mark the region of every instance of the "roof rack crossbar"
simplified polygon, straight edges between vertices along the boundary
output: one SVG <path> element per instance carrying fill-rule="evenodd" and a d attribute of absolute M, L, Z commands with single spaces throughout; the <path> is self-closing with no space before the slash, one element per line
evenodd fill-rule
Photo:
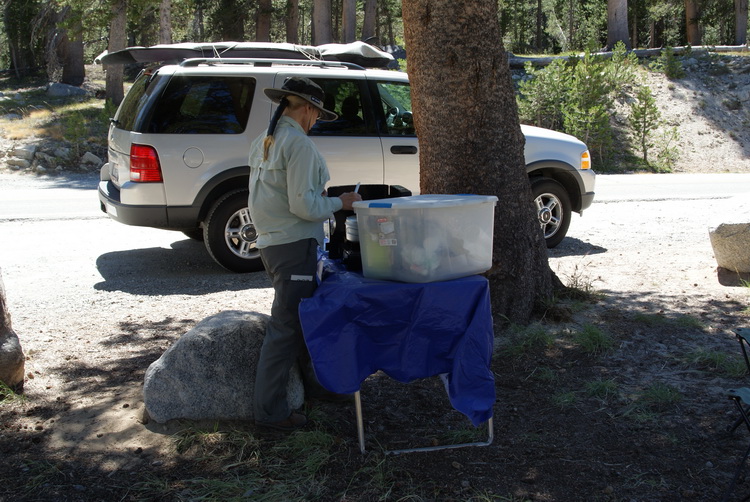
<path fill-rule="evenodd" d="M 364 70 L 365 68 L 357 64 L 345 62 L 304 59 L 283 59 L 261 58 L 230 58 L 213 57 L 209 58 L 192 58 L 181 61 L 180 66 L 187 67 L 197 66 L 201 64 L 249 64 L 258 65 L 262 64 L 270 66 L 274 64 L 283 65 L 313 66 L 324 67 L 343 67 L 351 69 Z"/>

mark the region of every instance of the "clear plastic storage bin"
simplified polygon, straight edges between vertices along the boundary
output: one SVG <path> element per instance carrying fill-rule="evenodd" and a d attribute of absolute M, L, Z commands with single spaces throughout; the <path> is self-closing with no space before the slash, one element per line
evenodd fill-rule
<path fill-rule="evenodd" d="M 355 202 L 353 206 L 357 216 L 357 224 L 364 276 L 370 278 L 418 283 L 448 280 L 481 273 L 491 268 L 494 219 L 494 210 L 497 200 L 496 196 L 464 195 L 428 195 L 422 195 Z"/>

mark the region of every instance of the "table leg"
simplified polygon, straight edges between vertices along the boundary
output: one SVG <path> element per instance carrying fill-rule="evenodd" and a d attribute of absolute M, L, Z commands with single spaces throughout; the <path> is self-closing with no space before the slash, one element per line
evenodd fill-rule
<path fill-rule="evenodd" d="M 362 412 L 361 403 L 360 391 L 359 390 L 354 393 L 356 415 L 357 427 L 359 441 L 359 445 L 361 453 L 365 454 L 365 447 L 364 432 Z"/>

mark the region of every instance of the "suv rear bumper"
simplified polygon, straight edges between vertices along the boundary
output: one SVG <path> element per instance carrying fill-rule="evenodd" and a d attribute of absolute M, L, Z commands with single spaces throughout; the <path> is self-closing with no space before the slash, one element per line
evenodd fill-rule
<path fill-rule="evenodd" d="M 120 202 L 120 192 L 111 181 L 100 181 L 98 187 L 98 193 L 100 202 L 101 210 L 114 220 L 124 224 L 160 228 L 170 228 L 167 210 L 166 206 L 127 205 Z"/>

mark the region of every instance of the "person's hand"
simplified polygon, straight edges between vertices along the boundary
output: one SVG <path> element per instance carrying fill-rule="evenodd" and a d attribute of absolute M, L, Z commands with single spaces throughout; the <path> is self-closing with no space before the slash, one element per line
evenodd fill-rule
<path fill-rule="evenodd" d="M 353 192 L 349 192 L 340 195 L 339 197 L 342 201 L 343 205 L 342 209 L 347 210 L 352 210 L 352 206 L 353 202 L 359 201 L 363 200 L 360 194 Z"/>

